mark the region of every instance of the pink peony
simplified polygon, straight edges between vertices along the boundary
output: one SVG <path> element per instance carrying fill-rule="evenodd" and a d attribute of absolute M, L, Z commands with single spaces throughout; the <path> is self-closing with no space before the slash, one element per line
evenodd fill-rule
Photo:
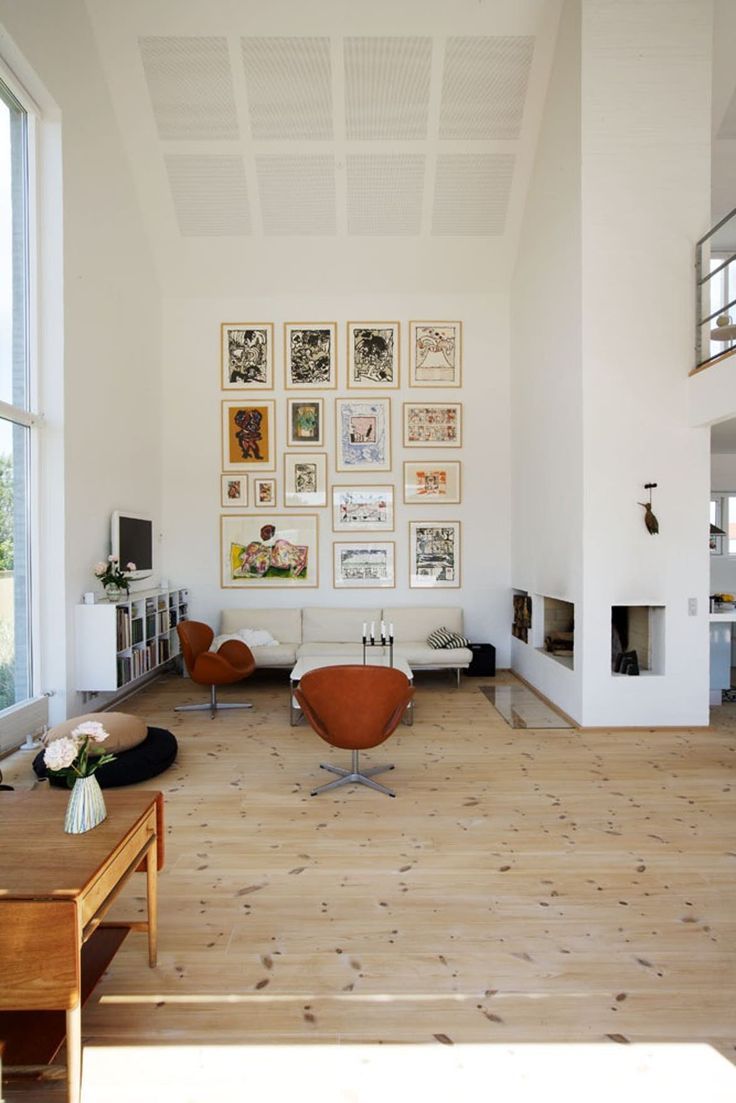
<path fill-rule="evenodd" d="M 108 556 L 108 561 L 112 563 L 114 562 L 118 562 L 119 557 L 116 555 L 112 554 Z"/>
<path fill-rule="evenodd" d="M 72 737 L 80 740 L 87 736 L 94 742 L 99 743 L 103 742 L 107 739 L 109 734 L 101 723 L 93 721 L 84 721 L 71 732 Z"/>
<path fill-rule="evenodd" d="M 126 566 L 126 570 L 130 572 L 138 570 L 137 569 L 136 564 L 133 562 L 129 562 Z"/>
<path fill-rule="evenodd" d="M 98 562 L 94 567 L 94 574 L 99 575 L 104 574 L 107 569 L 107 564 L 104 562 Z"/>
<path fill-rule="evenodd" d="M 69 768 L 76 758 L 79 748 L 79 744 L 74 738 L 62 737 L 51 742 L 44 752 L 44 762 L 48 769 L 55 771 Z"/>

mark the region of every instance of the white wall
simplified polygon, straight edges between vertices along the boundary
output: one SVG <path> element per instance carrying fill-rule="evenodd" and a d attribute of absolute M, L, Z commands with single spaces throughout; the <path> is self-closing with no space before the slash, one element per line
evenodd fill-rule
<path fill-rule="evenodd" d="M 533 594 L 533 631 L 527 644 L 512 639 L 512 667 L 573 716 L 580 714 L 582 672 L 576 655 L 574 672 L 536 649 L 543 617 L 542 594 L 579 604 L 582 596 L 582 502 L 583 498 L 580 249 L 580 18 L 576 5 L 567 4 L 563 13 L 526 210 L 512 292 L 511 333 L 512 371 L 512 585 Z"/>
<path fill-rule="evenodd" d="M 315 605 L 372 606 L 411 604 L 463 605 L 467 630 L 474 640 L 495 642 L 499 665 L 508 666 L 509 508 L 509 404 L 508 301 L 505 295 L 339 295 L 287 295 L 257 299 L 170 299 L 165 302 L 163 440 L 164 511 L 161 568 L 174 583 L 190 586 L 192 616 L 216 624 L 222 607 Z M 329 483 L 394 484 L 397 523 L 393 534 L 366 534 L 366 539 L 395 539 L 397 587 L 392 590 L 335 590 L 332 585 L 332 542 L 345 537 L 332 533 L 331 508 L 319 509 L 320 588 L 221 590 L 219 535 L 221 457 L 220 402 L 236 393 L 220 391 L 219 330 L 221 321 L 273 320 L 275 322 L 276 391 L 261 396 L 275 398 L 277 405 L 277 494 L 282 509 L 286 395 L 283 389 L 282 323 L 295 320 L 338 321 L 338 389 L 324 392 Z M 392 471 L 357 477 L 334 471 L 334 396 L 367 395 L 375 392 L 348 392 L 345 386 L 346 321 L 396 319 L 401 321 L 401 391 L 388 391 L 392 405 Z M 408 389 L 408 321 L 421 318 L 462 320 L 464 343 L 462 390 Z M 462 588 L 434 592 L 409 589 L 408 521 L 444 518 L 462 521 Z M 463 401 L 463 448 L 428 451 L 402 448 L 402 401 Z M 462 461 L 462 504 L 431 509 L 403 504 L 403 460 L 419 460 L 428 455 Z"/>
<path fill-rule="evenodd" d="M 160 516 L 160 295 L 133 188 L 83 0 L 0 0 L 0 23 L 60 109 L 63 168 L 63 285 L 45 286 L 45 309 L 50 317 L 63 299 L 63 320 L 50 348 L 49 332 L 41 333 L 41 373 L 55 373 L 41 388 L 54 437 L 63 428 L 64 444 L 56 450 L 56 461 L 64 464 L 63 485 L 42 515 L 40 537 L 48 566 L 41 571 L 42 603 L 45 587 L 64 588 L 66 625 L 51 617 L 57 631 L 50 633 L 48 615 L 43 630 L 52 639 L 57 666 L 45 665 L 42 689 L 53 689 L 52 717 L 77 714 L 83 705 L 75 690 L 73 663 L 73 608 L 85 590 L 95 588 L 91 566 L 109 552 L 109 519 L 112 509 L 123 507 Z M 60 367 L 57 343 L 63 341 L 64 400 L 54 385 Z M 65 534 L 53 508 L 64 498 Z M 51 178 L 52 200 L 59 198 L 60 180 Z M 54 218 L 51 201 L 45 206 L 45 216 Z M 58 655 L 66 655 L 66 671 L 58 662 Z M 53 555 L 63 544 L 63 554 Z"/>

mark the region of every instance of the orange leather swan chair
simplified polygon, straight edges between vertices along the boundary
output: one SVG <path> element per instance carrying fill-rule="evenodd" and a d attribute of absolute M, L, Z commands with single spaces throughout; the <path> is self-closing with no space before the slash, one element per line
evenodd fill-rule
<path fill-rule="evenodd" d="M 252 708 L 251 703 L 220 703 L 217 699 L 217 687 L 241 681 L 251 675 L 255 668 L 255 661 L 250 649 L 245 643 L 229 639 L 215 653 L 208 650 L 214 637 L 212 629 L 204 623 L 187 620 L 177 623 L 177 631 L 187 672 L 195 683 L 210 687 L 210 702 L 206 704 L 193 704 L 176 706 L 175 711 L 205 711 L 209 709 L 213 719 L 219 709 Z"/>
<path fill-rule="evenodd" d="M 376 775 L 395 768 L 391 765 L 372 767 L 361 772 L 358 751 L 379 746 L 394 732 L 413 696 L 413 689 L 404 674 L 391 668 L 355 665 L 321 667 L 304 675 L 294 692 L 301 709 L 315 731 L 330 745 L 352 751 L 352 765 L 350 770 L 320 762 L 320 768 L 339 775 L 336 779 L 312 791 L 311 796 L 352 783 L 362 784 L 392 797 L 396 795 L 394 791 L 372 779 Z"/>

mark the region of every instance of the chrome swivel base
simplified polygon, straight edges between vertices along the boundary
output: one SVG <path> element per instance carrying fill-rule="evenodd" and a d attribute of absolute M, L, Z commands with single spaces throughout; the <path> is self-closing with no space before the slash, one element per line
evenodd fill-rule
<path fill-rule="evenodd" d="M 217 702 L 216 686 L 211 686 L 210 703 L 191 704 L 176 706 L 174 711 L 196 712 L 201 711 L 210 711 L 211 716 L 214 720 L 217 711 L 221 710 L 236 709 L 247 709 L 253 707 L 252 703 Z"/>
<path fill-rule="evenodd" d="M 312 796 L 350 784 L 361 784 L 380 792 L 390 797 L 396 797 L 395 792 L 389 788 L 372 780 L 375 775 L 395 769 L 394 764 L 374 767 L 361 771 L 359 767 L 359 751 L 352 751 L 352 769 L 348 770 L 326 763 L 320 763 L 320 768 L 338 775 L 336 779 L 311 791 Z"/>

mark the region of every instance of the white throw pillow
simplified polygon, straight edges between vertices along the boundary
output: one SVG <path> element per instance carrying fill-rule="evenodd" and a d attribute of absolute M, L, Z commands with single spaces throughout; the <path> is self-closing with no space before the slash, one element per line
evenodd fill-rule
<path fill-rule="evenodd" d="M 219 635 L 214 638 L 209 649 L 211 651 L 217 651 L 226 642 L 232 640 L 244 643 L 250 647 L 266 647 L 277 646 L 278 643 L 267 630 L 251 629 L 240 629 L 235 633 L 225 634 Z"/>

